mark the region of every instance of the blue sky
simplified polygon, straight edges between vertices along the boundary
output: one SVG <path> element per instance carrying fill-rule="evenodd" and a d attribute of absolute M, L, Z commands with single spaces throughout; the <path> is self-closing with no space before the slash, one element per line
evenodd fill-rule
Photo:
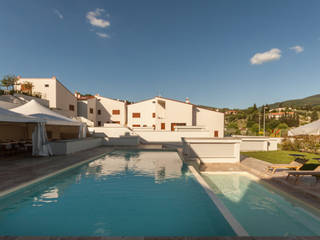
<path fill-rule="evenodd" d="M 50 77 L 54 75 L 73 92 L 77 90 L 83 93 L 98 93 L 103 96 L 137 101 L 159 95 L 182 100 L 189 96 L 192 103 L 218 107 L 228 107 L 243 108 L 255 103 L 259 105 L 288 99 L 304 97 L 319 93 L 320 71 L 320 1 L 272 0 L 223 0 L 219 1 L 209 0 L 164 0 L 160 1 L 140 0 L 132 1 L 80 0 L 76 1 L 28 0 L 0 1 L 0 77 L 6 74 L 15 74 L 24 77 Z"/>

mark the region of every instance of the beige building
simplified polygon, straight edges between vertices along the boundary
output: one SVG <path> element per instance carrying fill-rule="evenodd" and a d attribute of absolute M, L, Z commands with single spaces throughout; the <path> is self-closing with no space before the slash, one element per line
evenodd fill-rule
<path fill-rule="evenodd" d="M 126 102 L 109 98 L 103 97 L 97 94 L 93 97 L 89 97 L 86 99 L 78 95 L 78 115 L 87 119 L 93 122 L 95 126 L 102 126 L 106 123 L 114 123 L 122 125 L 126 125 L 126 118 L 127 114 L 126 111 Z"/>
<path fill-rule="evenodd" d="M 175 100 L 161 97 L 156 97 L 154 98 L 131 104 L 127 106 L 127 113 L 128 111 L 127 122 L 128 126 L 133 128 L 138 127 L 151 127 L 155 130 L 160 131 L 175 131 L 175 126 L 202 126 L 209 131 L 212 132 L 212 136 L 217 137 L 224 137 L 224 114 L 219 112 L 205 109 L 192 104 L 188 100 L 185 102 Z"/>
<path fill-rule="evenodd" d="M 49 107 L 54 110 L 66 116 L 71 117 L 77 117 L 77 100 L 75 96 L 54 76 L 51 78 L 22 78 L 18 75 L 18 84 L 15 88 L 16 90 L 31 93 L 49 101 Z M 26 83 L 32 83 L 32 90 L 26 89 Z"/>

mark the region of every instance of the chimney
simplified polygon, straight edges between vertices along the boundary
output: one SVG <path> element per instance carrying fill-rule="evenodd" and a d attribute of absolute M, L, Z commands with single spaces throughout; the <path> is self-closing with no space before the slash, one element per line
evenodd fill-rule
<path fill-rule="evenodd" d="M 56 80 L 56 76 L 52 76 L 52 79 L 55 80 Z"/>
<path fill-rule="evenodd" d="M 187 96 L 185 102 L 189 104 L 190 102 L 189 98 Z"/>

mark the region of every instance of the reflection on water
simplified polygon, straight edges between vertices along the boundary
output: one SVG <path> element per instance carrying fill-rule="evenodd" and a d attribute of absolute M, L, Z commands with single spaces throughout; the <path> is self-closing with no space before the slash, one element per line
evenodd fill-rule
<path fill-rule="evenodd" d="M 90 162 L 20 190 L 10 195 L 0 199 L 0 235 L 47 236 L 200 236 L 233 236 L 234 232 L 193 176 L 183 164 L 176 152 L 126 151 L 116 151 L 109 154 L 104 158 Z"/>
<path fill-rule="evenodd" d="M 141 175 L 154 176 L 155 182 L 160 182 L 167 179 L 176 178 L 180 177 L 182 173 L 182 166 L 183 164 L 181 160 L 178 156 L 176 152 L 162 152 L 159 154 L 156 152 L 123 152 L 119 151 L 108 155 L 105 158 L 99 159 L 90 163 L 86 171 L 86 175 L 94 175 L 98 177 L 112 175 L 123 175 L 127 172 L 131 172 L 137 175 Z"/>
<path fill-rule="evenodd" d="M 44 202 L 45 203 L 48 203 L 57 202 L 59 197 L 59 191 L 57 187 L 54 187 L 47 190 L 38 197 L 36 195 L 33 199 L 33 205 L 34 207 L 38 206 L 42 206 Z"/>

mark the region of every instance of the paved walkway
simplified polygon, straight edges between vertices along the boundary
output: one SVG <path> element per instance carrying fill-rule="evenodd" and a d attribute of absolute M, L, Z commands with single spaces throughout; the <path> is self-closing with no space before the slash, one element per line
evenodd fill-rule
<path fill-rule="evenodd" d="M 18 159 L 0 160 L 0 192 L 13 188 L 25 183 L 47 175 L 63 169 L 74 164 L 84 161 L 88 159 L 102 154 L 108 152 L 113 149 L 109 147 L 100 147 L 92 149 L 83 151 L 68 155 L 63 156 L 43 157 L 33 157 Z"/>

